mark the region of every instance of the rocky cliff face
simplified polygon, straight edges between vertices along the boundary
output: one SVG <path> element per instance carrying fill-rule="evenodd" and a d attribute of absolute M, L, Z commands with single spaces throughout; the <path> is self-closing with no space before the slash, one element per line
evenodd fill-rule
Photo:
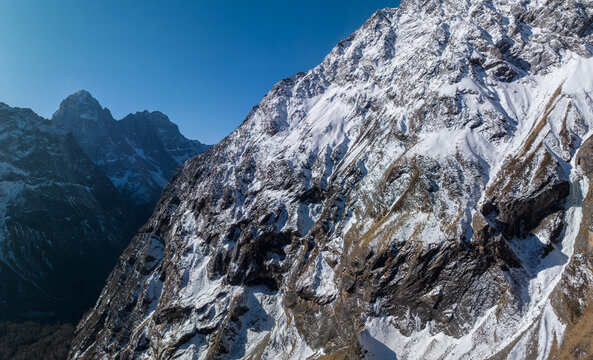
<path fill-rule="evenodd" d="M 105 173 L 117 188 L 139 211 L 141 217 L 145 219 L 150 215 L 167 182 L 177 167 L 184 161 L 191 157 L 204 152 L 209 147 L 195 140 L 190 140 L 181 135 L 177 127 L 163 113 L 146 111 L 128 115 L 120 121 L 115 120 L 108 109 L 104 108 L 86 91 L 82 90 L 66 98 L 52 117 L 52 121 L 58 128 L 71 133 L 84 151 Z"/>
<path fill-rule="evenodd" d="M 318 68 L 279 82 L 236 131 L 203 155 L 184 164 L 159 201 L 155 213 L 132 242 L 113 271 L 94 309 L 79 324 L 71 358 L 132 358 L 367 359 L 548 358 L 558 354 L 591 355 L 586 337 L 590 313 L 590 234 L 587 147 L 593 116 L 592 4 L 587 1 L 472 0 L 468 1 L 407 0 L 398 8 L 379 11 L 347 39 L 338 44 Z"/>

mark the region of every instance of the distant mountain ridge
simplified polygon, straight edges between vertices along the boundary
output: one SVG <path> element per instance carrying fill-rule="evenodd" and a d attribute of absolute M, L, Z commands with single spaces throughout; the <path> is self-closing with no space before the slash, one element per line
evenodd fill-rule
<path fill-rule="evenodd" d="M 152 210 L 165 184 L 181 162 L 204 151 L 208 147 L 198 142 L 186 139 L 166 116 L 160 112 L 131 114 L 121 121 L 114 120 L 109 110 L 102 107 L 87 91 L 80 91 L 65 99 L 51 121 L 39 116 L 29 109 L 14 108 L 0 102 L 0 320 L 45 319 L 76 321 L 94 302 L 108 273 L 134 233 Z"/>
<path fill-rule="evenodd" d="M 108 109 L 102 107 L 96 99 L 87 91 L 81 90 L 65 99 L 52 117 L 52 123 L 57 127 L 72 134 L 85 153 L 99 166 L 122 194 L 138 207 L 147 207 L 151 208 L 143 217 L 149 216 L 169 178 L 182 162 L 195 155 L 205 152 L 209 147 L 197 141 L 185 138 L 179 131 L 178 127 L 160 112 L 143 111 L 128 115 L 121 120 L 115 120 Z"/>
<path fill-rule="evenodd" d="M 69 313 L 78 314 L 85 309 L 78 304 L 90 304 L 106 273 L 138 223 L 132 211 L 110 181 L 82 150 L 70 134 L 63 135 L 55 131 L 49 122 L 27 109 L 12 108 L 4 104 L 0 108 L 0 157 L 2 165 L 0 169 L 0 284 L 0 318 L 14 320 L 23 317 L 36 318 L 55 315 L 62 319 L 69 318 Z"/>

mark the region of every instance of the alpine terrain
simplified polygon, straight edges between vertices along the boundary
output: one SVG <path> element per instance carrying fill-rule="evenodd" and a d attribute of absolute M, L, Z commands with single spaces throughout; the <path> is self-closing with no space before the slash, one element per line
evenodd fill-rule
<path fill-rule="evenodd" d="M 109 178 L 124 197 L 139 210 L 143 220 L 149 217 L 167 182 L 178 166 L 184 161 L 207 150 L 208 146 L 194 140 L 190 140 L 181 135 L 177 126 L 170 121 L 167 116 L 159 112 L 150 112 L 146 111 L 128 115 L 120 121 L 115 120 L 108 109 L 104 108 L 86 91 L 82 90 L 66 98 L 52 117 L 52 121 L 56 127 L 72 133 L 78 144 Z"/>
<path fill-rule="evenodd" d="M 333 49 L 318 67 L 277 83 L 234 132 L 203 154 L 183 164 L 165 190 L 154 213 L 120 258 L 95 306 L 80 322 L 70 355 L 72 359 L 512 359 L 588 358 L 592 356 L 593 306 L 593 191 L 589 190 L 593 164 L 593 2 L 584 0 L 406 0 L 397 8 L 378 11 L 362 27 Z"/>
<path fill-rule="evenodd" d="M 109 271 L 109 265 L 115 263 L 117 252 L 127 245 L 125 236 L 133 236 L 133 214 L 111 182 L 81 149 L 71 135 L 61 135 L 53 129 L 50 122 L 27 109 L 12 108 L 0 103 L 0 154 L 1 158 L 0 179 L 0 234 L 0 319 L 41 318 L 57 315 L 61 319 L 75 321 L 85 309 L 80 303 L 89 306 Z"/>
<path fill-rule="evenodd" d="M 182 136 L 175 125 L 160 113 L 138 113 L 118 122 L 110 118 L 108 110 L 101 108 L 88 92 L 82 91 L 67 98 L 54 117 L 54 122 L 44 119 L 28 109 L 14 108 L 0 102 L 0 320 L 22 321 L 27 319 L 74 322 L 95 302 L 109 272 L 134 234 L 154 209 L 151 199 L 158 198 L 167 180 L 182 161 L 203 151 L 205 146 Z M 94 137 L 83 137 L 81 129 L 107 129 L 113 124 L 121 127 L 112 134 L 105 134 L 95 130 Z M 143 194 L 145 202 L 132 202 L 129 194 Z M 109 159 L 126 159 L 127 163 L 110 166 Z M 115 181 L 118 174 L 129 174 L 127 183 Z M 125 140 L 128 147 L 108 147 L 107 143 L 118 144 Z M 105 157 L 96 156 L 95 149 L 110 151 Z M 130 156 L 131 149 L 145 156 Z M 145 183 L 134 180 L 142 175 Z M 155 174 L 149 178 L 146 173 Z"/>

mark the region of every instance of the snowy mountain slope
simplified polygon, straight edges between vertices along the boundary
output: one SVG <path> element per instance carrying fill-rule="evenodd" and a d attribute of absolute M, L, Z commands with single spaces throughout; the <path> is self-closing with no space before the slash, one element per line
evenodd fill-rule
<path fill-rule="evenodd" d="M 138 208 L 143 209 L 142 217 L 148 217 L 168 180 L 178 166 L 184 161 L 205 151 L 209 147 L 195 140 L 190 140 L 181 135 L 177 127 L 163 113 L 144 111 L 129 115 L 117 122 L 108 110 L 104 108 L 86 91 L 82 90 L 65 99 L 51 119 L 58 128 L 73 134 L 76 140 L 88 155 L 107 175 L 121 193 L 132 201 Z"/>
<path fill-rule="evenodd" d="M 132 212 L 109 180 L 78 146 L 72 136 L 65 136 L 55 132 L 49 121 L 38 116 L 28 109 L 11 108 L 5 104 L 0 105 L 0 319 L 21 320 L 25 318 L 47 318 L 74 321 L 92 302 L 111 267 L 135 230 Z"/>
<path fill-rule="evenodd" d="M 80 322 L 71 358 L 288 358 L 399 358 L 406 359 L 543 358 L 575 350 L 567 334 L 583 334 L 581 319 L 587 319 L 590 270 L 587 219 L 590 196 L 585 160 L 574 159 L 584 140 L 590 136 L 593 116 L 592 3 L 588 1 L 448 0 L 407 0 L 397 9 L 380 10 L 349 38 L 341 42 L 316 69 L 279 82 L 234 132 L 205 154 L 183 165 L 163 194 L 151 219 L 134 239 L 114 269 L 93 311 Z"/>

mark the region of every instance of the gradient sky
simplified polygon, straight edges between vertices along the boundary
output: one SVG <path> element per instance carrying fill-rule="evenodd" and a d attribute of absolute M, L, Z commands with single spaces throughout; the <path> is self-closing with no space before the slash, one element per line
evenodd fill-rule
<path fill-rule="evenodd" d="M 241 123 L 254 105 L 281 79 L 318 65 L 338 41 L 347 37 L 378 9 L 397 6 L 400 0 L 335 0 L 265 1 L 139 0 L 0 0 L 0 42 L 2 49 L 0 60 L 0 100 L 12 106 L 29 107 L 44 117 L 50 117 L 66 96 L 80 89 L 88 90 L 119 119 L 129 113 L 146 109 L 162 111 L 178 124 L 184 135 L 210 144 L 219 141 Z"/>

